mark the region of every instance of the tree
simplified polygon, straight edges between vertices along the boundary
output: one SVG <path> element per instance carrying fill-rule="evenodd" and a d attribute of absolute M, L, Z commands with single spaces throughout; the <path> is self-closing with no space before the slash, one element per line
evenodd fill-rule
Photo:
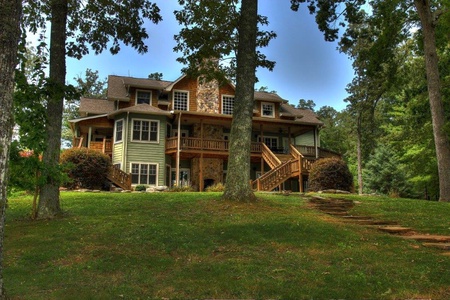
<path fill-rule="evenodd" d="M 149 80 L 150 79 L 157 80 L 161 81 L 159 80 L 163 80 L 163 73 L 155 72 L 148 75 Z"/>
<path fill-rule="evenodd" d="M 440 196 L 440 201 L 450 202 L 450 142 L 448 134 L 444 130 L 446 122 L 444 108 L 442 100 L 441 87 L 441 81 L 439 71 L 439 58 L 437 53 L 435 31 L 436 23 L 444 8 L 448 11 L 448 7 L 442 7 L 442 5 L 435 5 L 429 0 L 413 0 L 420 20 L 423 38 L 424 53 L 426 69 L 427 80 L 429 100 L 431 112 L 435 145 L 439 176 Z"/>
<path fill-rule="evenodd" d="M 310 110 L 314 112 L 314 109 L 316 105 L 313 100 L 310 100 L 300 99 L 298 104 L 297 107 L 299 109 L 305 109 Z"/>
<path fill-rule="evenodd" d="M 0 67 L 1 71 L 0 80 L 0 177 L 0 299 L 6 299 L 3 277 L 3 243 L 5 224 L 5 215 L 7 199 L 7 183 L 8 161 L 11 139 L 13 124 L 13 114 L 12 110 L 14 83 L 14 74 L 16 65 L 18 42 L 20 35 L 20 21 L 22 10 L 22 1 L 16 0 L 0 0 L 0 5 L 2 8 L 0 11 L 0 37 Z"/>
<path fill-rule="evenodd" d="M 64 105 L 62 135 L 62 141 L 66 147 L 71 146 L 73 135 L 69 125 L 69 120 L 79 117 L 79 114 L 78 110 L 80 101 L 79 97 L 81 96 L 89 98 L 106 99 L 107 93 L 107 77 L 101 80 L 98 74 L 98 70 L 94 71 L 88 68 L 85 72 L 84 78 L 80 76 L 73 78 L 76 82 L 76 86 L 74 86 L 75 93 L 71 98 L 66 94 Z"/>
<path fill-rule="evenodd" d="M 46 168 L 42 173 L 45 183 L 40 193 L 38 212 L 39 218 L 51 218 L 61 214 L 59 199 L 59 161 L 63 104 L 66 90 L 65 85 L 65 76 L 66 72 L 65 61 L 66 55 L 80 59 L 89 52 L 89 45 L 97 55 L 108 47 L 111 53 L 116 55 L 120 50 L 121 44 L 130 45 L 140 53 L 147 52 L 147 47 L 144 42 L 148 35 L 144 26 L 144 20 L 148 19 L 156 23 L 160 21 L 159 8 L 154 4 L 146 0 L 129 0 L 123 1 L 103 0 L 94 2 L 72 1 L 69 8 L 68 0 L 54 0 L 43 2 L 39 1 L 35 2 L 29 1 L 25 7 L 25 27 L 34 33 L 45 29 L 46 21 L 50 21 L 51 26 L 50 41 L 50 72 L 48 81 L 49 95 L 47 109 L 47 119 L 46 134 L 47 146 L 44 152 L 43 159 Z"/>
<path fill-rule="evenodd" d="M 239 99 L 235 104 L 231 129 L 230 144 L 230 153 L 228 165 L 229 166 L 226 185 L 222 199 L 242 201 L 250 201 L 257 200 L 249 184 L 250 178 L 250 159 L 252 120 L 254 97 L 254 86 L 256 79 L 255 72 L 257 65 L 256 49 L 257 31 L 257 0 L 243 0 L 241 4 L 241 11 L 239 21 L 239 37 L 237 59 L 236 94 L 236 98 Z"/>
<path fill-rule="evenodd" d="M 364 161 L 375 147 L 375 142 L 378 131 L 375 118 L 376 107 L 383 97 L 395 83 L 397 71 L 400 63 L 397 47 L 400 41 L 404 39 L 405 34 L 403 26 L 406 15 L 404 11 L 398 8 L 398 4 L 394 1 L 373 3 L 373 14 L 371 17 L 361 10 L 355 21 L 349 25 L 339 44 L 340 50 L 350 56 L 353 60 L 353 67 L 355 71 L 355 79 L 346 87 L 350 95 L 345 101 L 350 102 L 349 107 L 355 116 L 356 124 L 357 150 L 358 190 L 361 195 L 363 191 L 363 165 Z"/>
<path fill-rule="evenodd" d="M 236 100 L 234 105 L 232 126 L 231 131 L 227 181 L 223 198 L 238 201 L 252 201 L 256 199 L 249 184 L 250 178 L 250 165 L 251 127 L 254 98 L 255 71 L 257 66 L 265 67 L 270 70 L 274 67 L 274 63 L 268 60 L 257 48 L 264 47 L 276 36 L 273 32 L 258 31 L 258 24 L 268 25 L 267 18 L 257 15 L 257 0 L 245 0 L 241 2 L 240 11 L 236 11 L 238 0 L 219 1 L 211 0 L 198 1 L 194 0 L 185 1 L 179 0 L 184 9 L 176 12 L 176 18 L 184 27 L 176 37 L 178 43 L 174 50 L 184 54 L 178 60 L 188 66 L 182 70 L 193 77 L 201 77 L 208 81 L 217 79 L 220 84 L 226 82 L 230 79 L 236 79 Z"/>
<path fill-rule="evenodd" d="M 84 78 L 80 76 L 74 78 L 76 84 L 75 88 L 83 97 L 90 98 L 106 99 L 107 94 L 107 87 L 106 89 L 107 82 L 107 78 L 101 80 L 99 77 L 98 70 L 93 71 L 89 67 L 85 72 Z"/>

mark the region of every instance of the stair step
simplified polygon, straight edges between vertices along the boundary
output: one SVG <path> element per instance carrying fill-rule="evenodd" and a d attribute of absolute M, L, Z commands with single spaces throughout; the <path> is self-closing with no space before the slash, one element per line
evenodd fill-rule
<path fill-rule="evenodd" d="M 423 242 L 438 243 L 443 243 L 450 242 L 450 236 L 436 235 L 423 235 L 418 234 L 414 235 L 402 236 L 406 239 L 411 239 Z"/>
<path fill-rule="evenodd" d="M 355 219 L 357 220 L 348 220 L 348 222 L 364 225 L 395 225 L 398 223 L 394 221 L 370 220 L 369 218 L 368 220 L 360 219 L 361 220 Z"/>
<path fill-rule="evenodd" d="M 440 249 L 445 250 L 450 250 L 450 243 L 435 243 L 427 242 L 422 244 L 423 246 L 428 247 Z"/>
<path fill-rule="evenodd" d="M 412 229 L 408 227 L 396 226 L 386 226 L 382 227 L 379 227 L 378 230 L 392 234 L 401 234 L 409 232 L 411 232 Z"/>

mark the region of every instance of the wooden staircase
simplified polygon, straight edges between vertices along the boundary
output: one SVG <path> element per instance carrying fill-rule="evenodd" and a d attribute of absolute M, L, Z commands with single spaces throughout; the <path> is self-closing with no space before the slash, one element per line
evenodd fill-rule
<path fill-rule="evenodd" d="M 122 171 L 121 169 L 116 166 L 111 166 L 108 172 L 107 179 L 111 181 L 114 184 L 120 187 L 125 190 L 131 190 L 131 175 Z"/>
<path fill-rule="evenodd" d="M 270 191 L 277 187 L 290 178 L 300 176 L 305 172 L 309 172 L 313 161 L 306 159 L 294 146 L 290 145 L 290 154 L 282 154 L 276 155 L 264 144 L 262 144 L 262 157 L 271 168 L 271 170 L 252 182 L 252 187 L 259 191 Z"/>

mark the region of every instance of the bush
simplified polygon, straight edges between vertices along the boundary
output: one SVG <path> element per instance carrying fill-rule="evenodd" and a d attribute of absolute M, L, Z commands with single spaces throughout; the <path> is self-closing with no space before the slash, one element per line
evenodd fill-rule
<path fill-rule="evenodd" d="M 142 185 L 138 185 L 135 187 L 135 191 L 146 191 L 147 187 L 146 186 L 141 184 Z"/>
<path fill-rule="evenodd" d="M 66 173 L 71 180 L 64 186 L 70 189 L 80 188 L 95 189 L 101 189 L 106 179 L 107 174 L 111 164 L 110 158 L 107 155 L 97 151 L 90 151 L 84 148 L 73 148 L 71 149 L 64 150 L 61 156 L 61 163 L 67 167 Z"/>
<path fill-rule="evenodd" d="M 221 183 L 216 183 L 210 186 L 205 189 L 206 192 L 223 192 L 225 188 L 225 186 Z"/>
<path fill-rule="evenodd" d="M 170 192 L 194 192 L 195 190 L 189 183 L 188 185 L 180 186 L 176 186 L 176 185 L 172 187 L 167 191 Z"/>
<path fill-rule="evenodd" d="M 334 189 L 352 192 L 353 190 L 353 177 L 346 163 L 342 160 L 338 158 L 323 158 L 325 159 L 320 159 L 312 165 L 309 177 L 309 191 L 317 191 L 330 189 Z"/>

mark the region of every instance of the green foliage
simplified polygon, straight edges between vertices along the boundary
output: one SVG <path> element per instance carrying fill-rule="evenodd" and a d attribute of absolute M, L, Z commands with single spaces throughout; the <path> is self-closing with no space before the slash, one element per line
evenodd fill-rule
<path fill-rule="evenodd" d="M 205 189 L 206 192 L 223 192 L 225 188 L 225 187 L 222 183 L 218 182 L 220 183 L 216 183 L 210 186 Z"/>
<path fill-rule="evenodd" d="M 311 169 L 309 177 L 309 191 L 319 191 L 329 189 L 335 189 L 347 191 L 353 191 L 353 177 L 349 170 L 348 166 L 343 160 L 336 158 L 323 158 L 325 159 L 320 159 L 314 163 Z"/>
<path fill-rule="evenodd" d="M 72 189 L 77 188 L 100 189 L 103 185 L 107 175 L 109 167 L 111 166 L 110 157 L 98 151 L 89 151 L 88 149 L 78 148 L 72 148 L 63 151 L 61 155 L 61 164 L 66 165 L 67 169 L 66 172 L 71 181 L 65 184 L 66 187 Z"/>
<path fill-rule="evenodd" d="M 183 9 L 175 12 L 176 19 L 182 27 L 179 34 L 175 36 L 177 44 L 174 48 L 175 51 L 182 53 L 182 57 L 177 58 L 177 61 L 187 66 L 182 71 L 194 77 L 205 76 L 207 80 L 216 79 L 222 82 L 226 81 L 230 78 L 233 80 L 236 76 L 236 52 L 238 48 L 238 22 L 240 18 L 239 1 L 233 0 L 218 1 L 214 0 L 197 1 L 191 0 L 179 0 L 179 4 L 183 5 Z M 268 25 L 268 18 L 263 16 L 258 16 L 258 21 L 257 48 L 262 48 L 267 46 L 271 39 L 275 38 L 276 34 L 272 31 L 260 31 L 261 27 Z M 256 49 L 257 55 L 257 66 L 273 70 L 275 62 L 268 60 L 265 54 Z"/>
<path fill-rule="evenodd" d="M 371 156 L 365 167 L 363 175 L 365 185 L 364 186 L 368 192 L 400 197 L 411 196 L 408 188 L 404 169 L 398 157 L 394 151 L 388 147 L 380 145 Z"/>
<path fill-rule="evenodd" d="M 13 192 L 17 190 L 21 190 L 30 192 L 34 191 L 38 184 L 37 180 L 37 173 L 41 167 L 41 164 L 38 156 L 33 151 L 29 151 L 21 149 L 18 141 L 13 141 L 11 145 L 10 151 L 9 164 L 9 182 L 8 188 L 9 192 Z"/>
<path fill-rule="evenodd" d="M 299 109 L 305 109 L 310 110 L 314 112 L 316 110 L 314 109 L 316 105 L 313 100 L 310 100 L 300 99 L 298 104 L 297 107 Z"/>
<path fill-rule="evenodd" d="M 136 191 L 146 191 L 146 187 L 147 189 L 146 185 L 138 185 L 133 189 Z"/>

